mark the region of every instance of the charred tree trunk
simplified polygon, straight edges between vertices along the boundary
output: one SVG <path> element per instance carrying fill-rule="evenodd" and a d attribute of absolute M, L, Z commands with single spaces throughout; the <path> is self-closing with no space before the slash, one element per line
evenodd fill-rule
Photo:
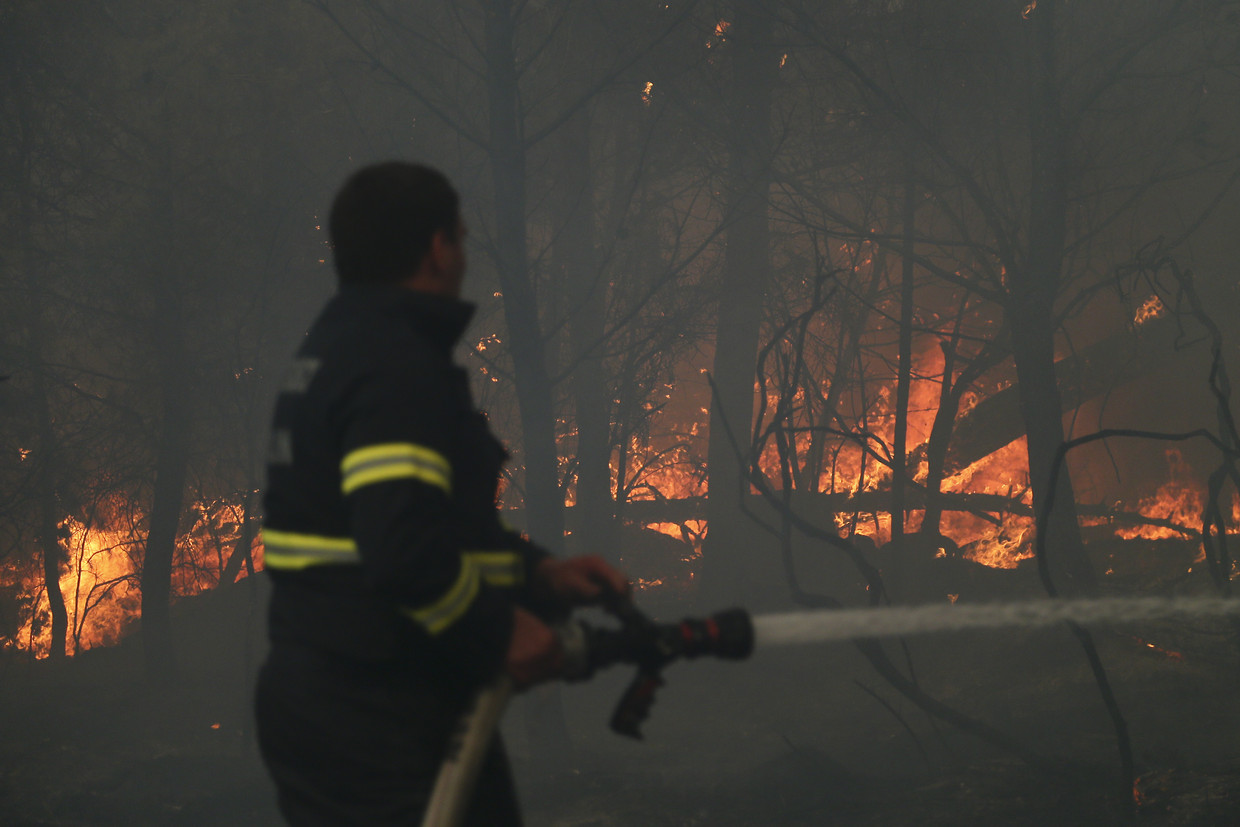
<path fill-rule="evenodd" d="M 68 621 L 66 605 L 60 583 L 61 570 L 64 554 L 60 541 L 59 521 L 64 517 L 57 491 L 61 460 L 57 437 L 55 433 L 44 380 L 39 373 L 43 366 L 34 363 L 42 352 L 40 335 L 34 331 L 43 325 L 37 314 L 32 320 L 31 354 L 32 382 L 36 412 L 38 418 L 39 450 L 35 457 L 40 465 L 36 478 L 38 510 L 37 540 L 41 552 L 44 584 L 52 622 L 49 658 L 60 659 L 66 656 Z"/>
<path fill-rule="evenodd" d="M 35 459 L 40 464 L 35 479 L 38 508 L 37 539 L 42 558 L 43 579 L 52 622 L 49 656 L 54 659 L 65 658 L 68 622 L 65 600 L 60 585 L 60 568 L 64 554 L 60 544 L 59 522 L 65 515 L 60 513 L 57 490 L 61 471 L 61 451 L 54 424 L 46 379 L 44 375 L 47 336 L 46 319 L 36 267 L 32 219 L 33 200 L 31 196 L 32 126 L 25 89 L 14 89 L 17 106 L 19 143 L 17 154 L 18 165 L 19 267 L 26 295 L 25 317 L 28 348 L 26 364 L 29 371 L 39 444 Z"/>
<path fill-rule="evenodd" d="M 252 546 L 256 531 L 256 520 L 252 512 L 252 505 L 257 497 L 253 489 L 248 489 L 243 502 L 240 535 L 225 565 L 218 585 L 222 587 L 233 584 L 236 580 L 244 564 L 248 575 L 253 575 Z"/>
<path fill-rule="evenodd" d="M 703 587 L 722 599 L 732 599 L 735 584 L 743 582 L 746 565 L 739 549 L 729 547 L 727 538 L 737 536 L 736 527 L 745 519 L 736 504 L 749 489 L 748 476 L 721 420 L 725 419 L 742 444 L 748 445 L 753 415 L 756 359 L 764 296 L 770 274 L 768 211 L 772 148 L 771 131 L 771 104 L 779 57 L 771 48 L 771 20 L 752 4 L 742 3 L 728 32 L 733 51 L 731 68 L 729 134 L 729 165 L 726 177 L 727 219 L 726 244 L 715 336 L 715 353 L 712 370 L 716 393 L 711 405 L 708 451 L 708 533 L 704 545 Z"/>
<path fill-rule="evenodd" d="M 941 344 L 944 354 L 944 372 L 938 407 L 925 448 L 927 467 L 925 486 L 927 496 L 920 533 L 926 537 L 939 536 L 944 503 L 938 496 L 946 471 L 947 456 L 963 394 L 991 367 L 998 362 L 993 345 L 989 345 L 970 361 L 957 378 L 953 379 L 960 333 L 960 317 L 950 341 Z M 960 316 L 965 312 L 962 305 Z"/>
<path fill-rule="evenodd" d="M 1051 508 L 1045 545 L 1050 551 L 1049 563 L 1066 593 L 1087 593 L 1095 590 L 1098 582 L 1085 554 L 1078 523 L 1074 491 L 1068 474 L 1064 472 L 1054 492 L 1054 502 L 1046 502 L 1054 455 L 1064 439 L 1060 390 L 1056 381 L 1054 345 L 1055 327 L 1054 303 L 1058 292 L 1065 249 L 1067 204 L 1066 137 L 1061 115 L 1055 75 L 1054 36 L 1054 1 L 1039 5 L 1034 16 L 1032 67 L 1033 81 L 1030 116 L 1031 162 L 1031 195 L 1027 261 L 1010 272 L 1008 302 L 1004 312 L 1011 331 L 1021 410 L 1026 429 L 1031 483 L 1035 513 Z"/>
<path fill-rule="evenodd" d="M 189 398 L 190 384 L 187 378 L 189 360 L 184 339 L 181 301 L 174 278 L 168 274 L 156 280 L 152 344 L 157 352 L 160 393 L 160 416 L 157 435 L 154 488 L 140 582 L 144 660 L 148 679 L 161 684 L 177 676 L 177 666 L 170 619 L 172 568 L 188 470 L 192 412 Z"/>
<path fill-rule="evenodd" d="M 502 292 L 523 438 L 525 475 L 525 507 L 528 531 L 536 541 L 554 551 L 562 549 L 564 529 L 563 501 L 559 486 L 553 390 L 547 366 L 534 285 L 529 272 L 526 232 L 526 175 L 525 148 L 519 124 L 518 77 L 514 51 L 515 22 L 512 0 L 485 0 L 486 80 L 489 110 L 489 135 L 488 150 L 493 190 L 496 231 L 497 267 Z"/>
<path fill-rule="evenodd" d="M 61 512 L 57 488 L 61 459 L 43 378 L 37 374 L 42 366 L 35 366 L 32 376 L 40 446 L 36 459 L 41 465 L 36 476 L 38 511 L 37 538 L 42 557 L 43 578 L 52 622 L 49 657 L 57 660 L 66 656 L 68 622 L 66 605 L 60 585 L 60 569 L 65 555 L 60 542 L 59 522 L 65 515 Z M 42 350 L 37 333 L 31 340 L 32 362 Z M 32 323 L 35 328 L 41 327 L 41 320 L 35 319 Z"/>
<path fill-rule="evenodd" d="M 911 382 L 914 284 L 914 253 L 916 194 L 913 176 L 913 165 L 911 159 L 906 165 L 906 176 L 902 215 L 903 255 L 901 274 L 901 312 L 899 333 L 897 391 L 893 442 L 891 536 L 893 543 L 904 535 L 905 490 L 907 477 L 907 431 Z"/>

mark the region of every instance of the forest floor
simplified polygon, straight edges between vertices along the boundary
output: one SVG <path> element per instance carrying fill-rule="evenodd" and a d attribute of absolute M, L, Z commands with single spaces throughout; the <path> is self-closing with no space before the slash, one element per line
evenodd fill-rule
<path fill-rule="evenodd" d="M 673 666 L 640 744 L 609 733 L 605 722 L 628 677 L 616 671 L 585 685 L 526 693 L 507 714 L 504 727 L 530 827 L 750 827 L 926 825 L 1099 825 L 1122 823 L 1112 803 L 1119 773 L 1114 736 L 1086 666 L 1069 634 L 1058 632 L 967 635 L 947 641 L 913 639 L 906 655 L 895 643 L 887 648 L 897 663 L 912 662 L 925 690 L 1063 765 L 1068 775 L 1048 776 L 923 714 L 884 683 L 850 646 L 816 646 L 757 653 L 749 663 L 695 663 Z M 58 663 L 0 660 L 0 825 L 277 825 L 279 818 L 253 742 L 249 708 L 250 680 L 261 654 L 261 591 L 241 584 L 221 594 L 189 601 L 177 611 L 183 678 L 161 690 L 142 681 L 140 646 L 133 640 Z M 1240 825 L 1240 668 L 1227 630 L 1199 625 L 1098 633 L 1097 639 L 1132 736 L 1139 777 L 1133 823 L 1144 825 Z M 571 750 L 549 748 L 537 722 L 559 714 L 572 734 Z"/>

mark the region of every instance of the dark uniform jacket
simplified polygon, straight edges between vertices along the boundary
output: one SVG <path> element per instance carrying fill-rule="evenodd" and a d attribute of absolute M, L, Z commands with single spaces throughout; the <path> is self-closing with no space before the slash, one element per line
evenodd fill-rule
<path fill-rule="evenodd" d="M 498 478 L 506 453 L 472 403 L 465 371 L 451 363 L 451 352 L 473 313 L 472 305 L 395 286 L 346 286 L 331 300 L 307 334 L 277 400 L 270 451 L 263 534 L 266 567 L 274 587 L 269 617 L 272 645 L 291 644 L 362 661 L 426 660 L 475 683 L 499 671 L 511 632 L 512 608 L 544 553 L 501 523 L 495 501 Z"/>

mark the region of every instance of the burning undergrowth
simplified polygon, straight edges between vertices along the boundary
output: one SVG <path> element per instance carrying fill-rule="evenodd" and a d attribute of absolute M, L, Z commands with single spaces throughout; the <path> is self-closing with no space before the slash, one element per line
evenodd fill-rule
<path fill-rule="evenodd" d="M 623 563 L 630 568 L 639 590 L 664 590 L 670 596 L 693 593 L 709 528 L 705 519 L 707 480 L 705 461 L 707 399 L 705 386 L 687 384 L 679 391 L 668 385 L 665 403 L 613 458 L 613 494 L 621 503 Z M 117 643 L 138 621 L 146 516 L 130 497 L 116 493 L 59 521 L 60 584 L 69 618 L 68 654 Z M 946 475 L 937 484 L 947 506 L 937 512 L 938 557 L 957 557 L 991 569 L 1013 569 L 1032 558 L 1033 513 L 1025 441 L 1021 437 Z M 814 431 L 804 428 L 783 451 L 773 438 L 761 446 L 755 465 L 778 492 L 786 483 L 808 489 L 810 507 L 828 513 L 840 538 L 857 540 L 866 549 L 891 543 L 891 465 L 864 440 L 849 438 L 816 445 Z M 1181 449 L 1174 447 L 1165 450 L 1165 470 L 1148 474 L 1145 493 L 1095 506 L 1081 504 L 1082 526 L 1094 542 L 1199 539 L 1207 494 L 1205 481 Z M 187 508 L 175 550 L 173 596 L 193 596 L 261 568 L 261 542 L 254 532 L 244 496 L 195 501 Z M 0 618 L 0 641 L 5 649 L 47 657 L 51 640 L 50 610 L 37 555 L 10 559 L 0 573 L 6 611 Z M 910 457 L 921 458 L 932 431 L 945 368 L 941 351 L 931 347 L 914 374 L 909 412 Z M 880 386 L 865 412 L 873 443 L 890 442 L 894 419 L 891 386 Z M 921 532 L 926 509 L 915 490 L 904 515 L 904 532 Z M 913 485 L 925 485 L 928 470 L 923 457 L 910 468 Z M 1227 517 L 1233 527 L 1240 517 L 1240 499 L 1233 495 Z M 767 408 L 777 412 L 783 403 L 773 388 Z M 807 408 L 803 390 L 792 403 Z M 567 487 L 567 506 L 573 507 L 573 488 Z M 1110 575 L 1117 567 L 1110 562 L 1101 573 Z"/>
<path fill-rule="evenodd" d="M 80 514 L 67 516 L 58 522 L 56 537 L 61 555 L 59 583 L 69 619 L 66 655 L 115 644 L 139 625 L 141 613 L 140 581 L 147 528 L 146 515 L 128 496 L 116 494 L 105 497 Z M 179 534 L 173 564 L 173 594 L 176 599 L 197 595 L 217 587 L 228 573 L 243 577 L 261 567 L 261 542 L 245 528 L 246 512 L 244 497 L 195 502 L 189 507 L 182 524 L 189 527 Z M 38 556 L 0 568 L 0 593 L 12 599 L 0 633 L 0 649 L 22 651 L 41 659 L 49 656 L 52 637 L 51 609 Z"/>

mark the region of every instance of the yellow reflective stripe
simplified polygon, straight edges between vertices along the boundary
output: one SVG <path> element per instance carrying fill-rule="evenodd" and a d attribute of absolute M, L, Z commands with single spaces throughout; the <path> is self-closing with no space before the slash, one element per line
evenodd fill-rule
<path fill-rule="evenodd" d="M 360 564 L 360 556 L 355 542 L 350 538 L 295 533 L 262 528 L 261 533 L 264 550 L 264 566 L 271 569 L 296 570 L 315 565 L 334 564 Z"/>
<path fill-rule="evenodd" d="M 520 554 L 512 551 L 473 551 L 462 553 L 459 573 L 454 583 L 440 599 L 425 607 L 401 610 L 423 626 L 432 635 L 440 634 L 466 613 L 478 594 L 482 581 L 494 587 L 514 587 L 524 581 L 524 565 Z M 264 566 L 276 570 L 298 570 L 317 565 L 354 565 L 362 563 L 356 543 L 351 538 L 295 533 L 263 528 L 260 533 L 264 546 Z"/>
<path fill-rule="evenodd" d="M 447 493 L 451 492 L 451 466 L 443 455 L 431 449 L 410 443 L 384 443 L 354 450 L 344 457 L 340 466 L 342 477 L 342 492 L 346 495 L 363 486 L 389 480 L 411 478 L 442 488 Z"/>
<path fill-rule="evenodd" d="M 520 585 L 524 579 L 524 567 L 523 560 L 517 552 L 509 551 L 476 551 L 474 552 L 465 552 L 463 556 L 477 566 L 484 581 L 493 586 L 508 587 Z"/>
<path fill-rule="evenodd" d="M 519 585 L 524 579 L 523 559 L 516 551 L 474 551 L 462 553 L 460 571 L 455 582 L 439 600 L 427 606 L 417 609 L 404 609 L 406 614 L 424 626 L 430 634 L 437 635 L 449 627 L 467 612 L 477 595 L 482 582 L 498 587 L 511 587 Z"/>
<path fill-rule="evenodd" d="M 432 635 L 440 634 L 465 613 L 473 602 L 480 588 L 480 574 L 475 564 L 462 557 L 460 572 L 457 579 L 441 599 L 430 605 L 419 609 L 406 609 L 405 613 L 426 628 L 427 632 Z"/>

